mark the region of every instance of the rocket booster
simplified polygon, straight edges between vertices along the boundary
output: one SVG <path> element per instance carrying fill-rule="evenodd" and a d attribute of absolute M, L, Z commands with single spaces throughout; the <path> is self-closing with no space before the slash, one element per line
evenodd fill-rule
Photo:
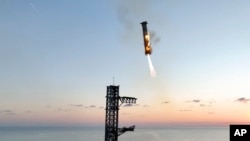
<path fill-rule="evenodd" d="M 147 21 L 143 21 L 145 22 L 141 22 L 143 32 L 144 46 L 145 51 L 145 55 L 150 55 L 152 53 L 152 49 L 150 45 L 150 38 L 149 34 L 147 30 Z"/>

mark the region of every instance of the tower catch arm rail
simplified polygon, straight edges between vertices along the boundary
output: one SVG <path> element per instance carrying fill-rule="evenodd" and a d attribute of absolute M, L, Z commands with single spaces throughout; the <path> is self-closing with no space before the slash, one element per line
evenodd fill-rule
<path fill-rule="evenodd" d="M 118 136 L 119 136 L 126 132 L 127 131 L 134 131 L 135 125 L 132 125 L 134 126 L 120 128 L 118 130 Z"/>

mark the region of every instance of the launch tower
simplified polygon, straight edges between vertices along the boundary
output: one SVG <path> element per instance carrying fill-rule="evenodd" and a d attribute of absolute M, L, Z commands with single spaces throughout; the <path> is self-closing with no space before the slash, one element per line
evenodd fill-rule
<path fill-rule="evenodd" d="M 111 85 L 109 86 L 107 86 L 106 105 L 106 109 L 105 126 L 105 141 L 118 141 L 118 136 L 119 136 L 125 132 L 128 131 L 134 131 L 135 125 L 128 127 L 118 128 L 119 114 L 119 107 L 124 103 L 129 103 L 133 104 L 136 103 L 136 98 L 132 97 L 120 97 L 119 94 L 119 86 Z M 119 105 L 119 101 L 121 102 Z"/>

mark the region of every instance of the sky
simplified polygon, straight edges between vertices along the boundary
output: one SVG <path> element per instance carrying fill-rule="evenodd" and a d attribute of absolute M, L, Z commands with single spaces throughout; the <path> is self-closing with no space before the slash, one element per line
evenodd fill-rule
<path fill-rule="evenodd" d="M 250 117 L 250 44 L 249 40 L 250 32 L 250 2 L 245 0 L 212 0 L 208 1 L 194 0 L 133 0 L 119 1 L 109 0 L 105 1 L 93 0 L 52 0 L 0 0 L 0 115 L 0 125 L 4 126 L 63 125 L 104 125 L 105 117 L 106 87 L 110 85 L 119 85 L 121 96 L 137 97 L 137 104 L 131 105 L 122 104 L 120 108 L 120 125 L 134 124 L 139 125 L 198 125 L 202 124 L 209 125 L 227 125 L 235 123 L 250 123 Z M 156 71 L 156 77 L 151 77 L 147 60 L 144 51 L 141 22 L 148 21 L 148 29 L 151 36 L 151 44 L 153 51 L 150 57 Z"/>

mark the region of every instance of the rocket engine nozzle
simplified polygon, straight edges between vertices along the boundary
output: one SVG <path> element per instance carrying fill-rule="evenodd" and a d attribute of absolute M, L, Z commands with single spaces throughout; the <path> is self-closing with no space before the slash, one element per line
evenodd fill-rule
<path fill-rule="evenodd" d="M 143 21 L 145 22 L 141 22 L 143 32 L 144 44 L 145 51 L 145 55 L 150 55 L 152 53 L 152 49 L 150 45 L 150 38 L 149 34 L 147 30 L 147 21 Z"/>

